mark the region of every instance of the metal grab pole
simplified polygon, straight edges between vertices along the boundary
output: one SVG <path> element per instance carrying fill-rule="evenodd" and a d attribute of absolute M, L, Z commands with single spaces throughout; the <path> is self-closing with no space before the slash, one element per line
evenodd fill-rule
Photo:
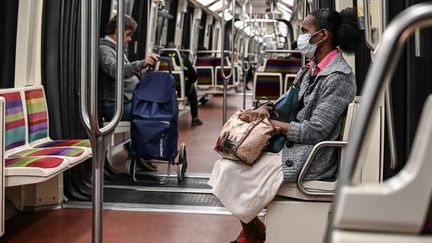
<path fill-rule="evenodd" d="M 232 0 L 232 19 L 231 34 L 232 32 L 231 41 L 231 70 L 229 75 L 227 76 L 225 75 L 224 64 L 224 58 L 225 34 L 224 36 L 225 28 L 225 18 L 224 20 L 225 14 L 224 15 L 225 9 L 224 10 L 225 5 L 225 0 L 222 0 L 222 6 L 223 12 L 222 10 L 221 31 L 221 39 L 222 43 L 221 54 L 221 78 L 222 76 L 224 82 L 223 97 L 223 123 L 224 125 L 227 119 L 227 81 L 231 78 L 233 77 L 234 65 L 234 46 L 235 42 L 234 38 L 235 30 L 234 24 L 235 16 L 235 0 Z"/>
<path fill-rule="evenodd" d="M 123 108 L 122 96 L 123 92 L 123 65 L 124 35 L 124 5 L 122 0 L 118 0 L 117 4 L 118 8 L 117 31 L 118 35 L 117 44 L 117 64 L 115 113 L 113 118 L 106 127 L 99 128 L 98 119 L 97 77 L 98 71 L 98 48 L 99 0 L 90 0 L 90 40 L 88 38 L 88 27 L 89 23 L 88 8 L 88 1 L 81 0 L 81 51 L 80 112 L 80 116 L 90 138 L 93 152 L 93 159 L 92 174 L 93 178 L 92 185 L 92 242 L 97 243 L 101 243 L 103 234 L 103 186 L 104 164 L 108 142 L 111 135 L 120 120 Z M 90 91 L 88 91 L 88 77 L 90 76 Z M 88 100 L 90 96 L 90 111 L 88 108 Z M 88 73 L 87 65 L 90 65 L 90 75 Z M 88 53 L 88 42 L 90 41 L 90 50 Z"/>
<path fill-rule="evenodd" d="M 303 20 L 305 20 L 307 16 L 308 12 L 307 13 L 308 7 L 308 0 L 304 0 L 303 5 Z M 301 60 L 301 65 L 304 66 L 306 65 L 306 56 L 302 55 Z"/>
<path fill-rule="evenodd" d="M 249 58 L 246 62 L 247 64 L 247 68 L 245 65 L 245 58 L 246 46 L 245 48 L 246 42 L 246 38 L 244 38 L 244 39 L 241 51 L 242 63 L 241 63 L 243 74 L 243 81 L 244 85 L 243 90 L 243 109 L 247 108 L 246 107 L 246 101 L 247 77 L 247 73 L 249 72 L 250 68 Z M 246 27 L 245 22 L 246 8 L 247 4 L 249 4 L 250 14 L 249 16 L 251 17 L 252 11 L 252 7 L 249 2 L 249 0 L 246 0 L 242 7 L 242 13 L 243 27 L 243 31 Z M 243 33 L 244 36 L 247 33 Z"/>
<path fill-rule="evenodd" d="M 332 206 L 332 213 L 342 201 L 340 194 L 344 187 L 350 185 L 354 172 L 359 160 L 361 150 L 366 138 L 370 122 L 370 118 L 373 114 L 374 107 L 378 105 L 379 98 L 385 91 L 393 75 L 400 57 L 403 47 L 407 40 L 416 29 L 428 26 L 432 26 L 432 2 L 427 2 L 414 5 L 405 10 L 395 17 L 386 30 L 383 35 L 380 47 L 378 48 L 375 62 L 371 65 L 367 74 L 365 85 L 362 91 L 362 103 L 357 117 L 346 153 L 342 156 L 344 165 L 341 169 L 340 177 L 335 200 Z M 335 213 L 333 213 L 327 228 L 326 242 L 331 242 L 331 234 Z"/>

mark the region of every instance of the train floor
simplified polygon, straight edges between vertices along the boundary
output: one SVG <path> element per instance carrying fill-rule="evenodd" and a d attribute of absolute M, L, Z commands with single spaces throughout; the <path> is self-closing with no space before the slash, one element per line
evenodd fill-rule
<path fill-rule="evenodd" d="M 114 180 L 105 184 L 104 197 L 104 242 L 155 242 L 159 243 L 184 242 L 229 242 L 235 238 L 241 228 L 239 221 L 232 217 L 220 203 L 211 193 L 207 183 L 213 164 L 221 156 L 212 150 L 222 126 L 222 96 L 214 96 L 203 106 L 199 106 L 199 117 L 204 122 L 202 126 L 192 127 L 190 113 L 183 114 L 179 119 L 179 143 L 185 142 L 187 147 L 187 157 L 188 165 L 185 178 L 181 183 L 177 183 L 174 165 L 173 176 L 166 185 L 161 185 L 151 182 L 134 182 L 127 174 L 121 174 Z M 75 201 L 67 201 L 59 209 L 35 213 L 20 213 L 6 222 L 5 235 L 0 239 L 1 242 L 90 242 L 92 237 L 91 220 L 91 202 Z M 243 96 L 238 93 L 228 96 L 228 117 L 243 106 Z M 156 178 L 163 176 L 164 165 L 158 165 L 158 172 L 149 176 Z M 251 107 L 252 102 L 250 92 L 246 99 L 246 107 Z M 120 153 L 120 156 L 128 157 Z"/>

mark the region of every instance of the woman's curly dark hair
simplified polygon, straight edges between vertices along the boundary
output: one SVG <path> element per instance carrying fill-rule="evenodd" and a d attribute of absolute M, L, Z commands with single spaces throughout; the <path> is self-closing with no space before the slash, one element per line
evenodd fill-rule
<path fill-rule="evenodd" d="M 314 24 L 317 30 L 325 29 L 333 34 L 333 40 L 332 45 L 337 48 L 338 46 L 341 51 L 349 53 L 353 53 L 356 49 L 360 39 L 360 33 L 356 11 L 355 9 L 351 8 L 346 8 L 339 13 L 336 11 L 329 9 L 322 9 L 312 12 L 311 14 L 314 18 Z"/>

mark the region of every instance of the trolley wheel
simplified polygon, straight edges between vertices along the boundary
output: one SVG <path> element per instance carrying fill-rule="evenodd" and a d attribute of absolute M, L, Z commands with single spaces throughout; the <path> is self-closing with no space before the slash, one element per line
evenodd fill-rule
<path fill-rule="evenodd" d="M 178 182 L 181 182 L 184 178 L 187 168 L 187 162 L 186 147 L 185 143 L 182 143 L 180 148 L 179 157 L 179 161 L 177 167 L 177 174 Z"/>
<path fill-rule="evenodd" d="M 129 158 L 128 158 L 126 162 L 126 173 L 131 176 L 133 176 L 133 172 L 136 161 L 135 163 L 135 159 Z"/>

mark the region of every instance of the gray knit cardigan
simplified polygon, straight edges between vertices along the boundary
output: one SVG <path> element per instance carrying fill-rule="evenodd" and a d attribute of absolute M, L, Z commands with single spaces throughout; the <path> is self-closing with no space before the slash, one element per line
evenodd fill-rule
<path fill-rule="evenodd" d="M 351 68 L 344 59 L 340 52 L 330 62 L 317 76 L 312 82 L 311 77 L 311 73 L 309 69 L 302 69 L 306 72 L 303 76 L 299 93 L 299 100 L 303 95 L 304 107 L 298 113 L 296 117 L 296 121 L 289 124 L 287 135 L 289 145 L 284 147 L 282 157 L 282 166 L 285 182 L 291 181 L 295 181 L 299 173 L 314 145 L 322 141 L 329 140 L 337 140 L 340 134 L 343 116 L 349 104 L 354 98 L 356 94 L 356 87 L 355 78 Z M 335 174 L 337 170 L 338 155 L 335 148 L 321 148 L 317 154 L 305 178 L 307 180 L 319 180 L 332 178 Z M 301 77 L 300 72 L 300 71 L 297 77 Z"/>
<path fill-rule="evenodd" d="M 115 100 L 115 88 L 116 84 L 115 82 L 117 67 L 117 57 L 116 44 L 109 36 L 104 38 L 100 39 L 99 50 L 99 68 L 108 75 L 111 79 L 107 80 L 103 80 L 101 84 L 101 99 L 104 104 L 113 104 Z M 132 94 L 135 87 L 139 81 L 139 78 L 135 75 L 138 73 L 144 68 L 144 61 L 140 60 L 132 62 L 129 62 L 128 57 L 124 54 L 124 62 L 123 66 L 124 70 L 124 102 L 132 100 Z"/>

